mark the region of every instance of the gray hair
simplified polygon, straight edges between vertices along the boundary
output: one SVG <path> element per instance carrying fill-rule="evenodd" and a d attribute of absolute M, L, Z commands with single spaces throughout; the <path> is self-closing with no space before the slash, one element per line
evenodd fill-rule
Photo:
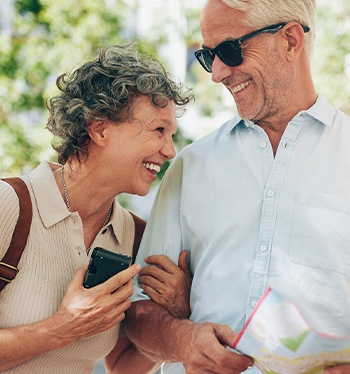
<path fill-rule="evenodd" d="M 141 96 L 148 96 L 153 106 L 157 108 L 163 108 L 170 102 L 174 103 L 177 109 L 183 109 L 192 98 L 192 94 L 182 94 L 182 85 L 173 81 L 160 62 L 146 55 L 138 53 L 131 45 L 126 46 L 109 46 L 100 49 L 97 58 L 70 72 L 60 75 L 55 82 L 61 93 L 47 101 L 46 105 L 49 111 L 49 117 L 46 127 L 54 136 L 53 147 L 58 153 L 58 160 L 62 165 L 74 156 L 81 162 L 81 156 L 88 157 L 88 147 L 90 143 L 89 127 L 94 119 L 102 119 L 118 123 L 130 120 L 133 114 L 132 110 L 135 99 Z"/>
<path fill-rule="evenodd" d="M 295 21 L 310 28 L 309 32 L 305 34 L 305 49 L 310 57 L 312 53 L 314 41 L 316 10 L 316 0 L 220 0 L 230 7 L 241 11 L 245 13 L 247 18 L 247 26 L 253 27 L 257 29 L 270 25 L 285 22 Z"/>

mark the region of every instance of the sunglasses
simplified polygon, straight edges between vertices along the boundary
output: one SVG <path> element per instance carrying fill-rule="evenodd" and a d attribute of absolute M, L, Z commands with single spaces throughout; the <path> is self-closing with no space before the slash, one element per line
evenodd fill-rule
<path fill-rule="evenodd" d="M 287 22 L 284 22 L 265 27 L 247 34 L 237 39 L 222 42 L 213 49 L 205 48 L 197 50 L 194 54 L 196 58 L 205 70 L 210 73 L 212 72 L 212 65 L 216 54 L 224 64 L 228 66 L 236 66 L 240 65 L 243 61 L 243 56 L 242 52 L 241 45 L 248 40 L 260 34 L 264 33 L 275 34 L 287 24 Z M 309 27 L 301 25 L 305 33 L 311 30 Z"/>

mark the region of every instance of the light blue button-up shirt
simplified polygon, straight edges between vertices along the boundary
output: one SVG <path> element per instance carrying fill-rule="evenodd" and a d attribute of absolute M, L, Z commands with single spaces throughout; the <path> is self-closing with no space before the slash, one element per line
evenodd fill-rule
<path fill-rule="evenodd" d="M 310 324 L 320 331 L 339 335 L 350 334 L 350 118 L 330 105 L 324 97 L 320 96 L 309 110 L 300 112 L 289 123 L 282 137 L 275 158 L 269 140 L 263 129 L 249 121 L 243 121 L 237 116 L 212 133 L 182 150 L 171 165 L 162 182 L 144 235 L 137 262 L 150 254 L 164 253 L 177 263 L 180 251 L 187 248 L 190 252 L 190 266 L 193 276 L 191 295 L 192 320 L 198 322 L 210 321 L 229 325 L 235 332 L 239 332 L 268 286 L 272 287 L 297 301 Z M 133 301 L 146 298 L 136 283 Z M 184 369 L 177 364 L 169 366 L 169 373 L 183 373 Z"/>

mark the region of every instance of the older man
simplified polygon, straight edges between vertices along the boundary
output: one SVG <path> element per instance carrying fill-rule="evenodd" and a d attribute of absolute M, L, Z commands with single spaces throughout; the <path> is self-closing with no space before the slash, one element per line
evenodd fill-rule
<path fill-rule="evenodd" d="M 139 260 L 162 249 L 175 262 L 182 248 L 190 249 L 190 266 L 193 276 L 190 320 L 174 319 L 162 308 L 146 298 L 140 287 L 136 285 L 131 309 L 127 312 L 128 330 L 131 338 L 145 354 L 172 363 L 165 365 L 169 373 L 240 373 L 253 364 L 252 359 L 226 349 L 234 340 L 269 285 L 279 285 L 286 294 L 298 295 L 301 305 L 306 305 L 305 313 L 312 317 L 313 326 L 323 332 L 339 335 L 350 334 L 350 248 L 350 156 L 349 152 L 350 118 L 330 105 L 325 98 L 317 94 L 313 83 L 310 66 L 315 28 L 315 0 L 309 0 L 208 0 L 201 17 L 203 48 L 196 52 L 196 57 L 205 70 L 212 74 L 213 81 L 222 84 L 232 93 L 239 114 L 214 132 L 185 148 L 171 165 L 158 194 L 139 254 Z M 142 275 L 142 287 L 146 290 L 156 281 L 150 273 Z M 329 372 L 350 372 L 346 366 L 325 369 Z M 159 261 L 151 257 L 148 262 Z M 260 372 L 254 367 L 251 372 Z"/>

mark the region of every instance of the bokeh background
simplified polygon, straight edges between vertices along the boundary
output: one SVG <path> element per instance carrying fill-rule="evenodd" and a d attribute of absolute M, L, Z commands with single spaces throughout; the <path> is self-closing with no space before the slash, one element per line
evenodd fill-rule
<path fill-rule="evenodd" d="M 45 126 L 47 116 L 45 100 L 56 93 L 55 79 L 58 75 L 95 56 L 99 46 L 107 44 L 124 44 L 134 40 L 139 50 L 158 57 L 179 80 L 192 88 L 196 98 L 195 103 L 189 107 L 186 115 L 180 119 L 180 133 L 176 139 L 178 149 L 210 131 L 232 116 L 236 112 L 233 101 L 224 88 L 211 82 L 210 75 L 205 72 L 194 59 L 193 52 L 200 44 L 199 15 L 205 0 L 75 0 L 0 0 L 0 177 L 25 173 L 31 170 L 42 158 L 55 160 L 55 155 L 51 148 L 51 137 Z M 318 18 L 313 68 L 317 90 L 323 93 L 338 108 L 350 114 L 350 0 L 318 0 Z"/>
<path fill-rule="evenodd" d="M 232 99 L 224 88 L 211 82 L 211 77 L 195 61 L 193 53 L 200 45 L 199 14 L 205 0 L 0 0 L 0 177 L 24 174 L 33 169 L 43 159 L 57 160 L 51 146 L 51 135 L 45 128 L 47 117 L 45 102 L 47 98 L 57 93 L 55 83 L 57 76 L 89 59 L 94 58 L 99 47 L 108 44 L 125 44 L 133 40 L 141 51 L 155 56 L 164 63 L 174 76 L 193 90 L 196 99 L 179 122 L 180 129 L 175 139 L 178 150 L 214 129 L 235 114 L 235 107 Z M 316 0 L 318 5 L 318 17 L 313 65 L 314 78 L 318 92 L 322 93 L 334 105 L 350 115 L 350 0 Z M 148 196 L 143 198 L 121 195 L 121 203 L 146 219 L 157 188 L 157 183 Z M 103 367 L 100 362 L 96 368 L 96 373 L 104 373 Z"/>

